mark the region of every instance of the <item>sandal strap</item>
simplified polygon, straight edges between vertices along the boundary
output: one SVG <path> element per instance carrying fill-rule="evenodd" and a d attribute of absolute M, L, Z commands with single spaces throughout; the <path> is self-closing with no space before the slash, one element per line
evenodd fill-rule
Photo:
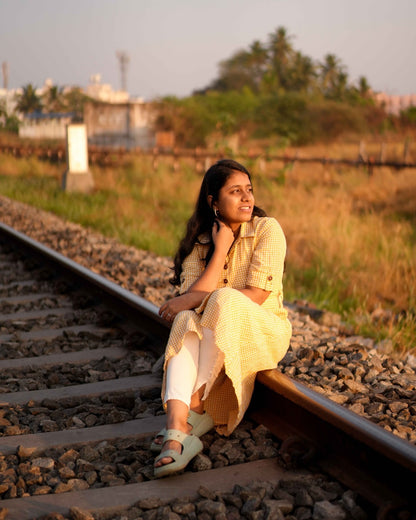
<path fill-rule="evenodd" d="M 176 451 L 177 450 L 170 449 L 168 450 L 166 450 L 161 453 L 155 458 L 155 462 L 157 462 L 162 459 L 166 457 L 167 458 L 168 457 L 173 459 L 173 461 L 176 461 L 177 459 L 181 454 Z M 173 463 L 169 463 L 167 465 L 171 464 Z"/>
<path fill-rule="evenodd" d="M 184 439 L 188 436 L 188 434 L 179 430 L 173 429 L 167 429 L 166 432 L 164 436 L 164 441 L 162 442 L 165 442 L 169 440 L 173 440 L 178 442 L 182 444 Z"/>
<path fill-rule="evenodd" d="M 173 462 L 154 468 L 154 474 L 156 478 L 166 476 L 177 472 L 185 468 L 194 457 L 203 450 L 203 444 L 197 436 L 184 434 L 185 437 L 182 443 L 183 449 L 181 454 L 174 450 L 169 449 L 164 451 L 156 458 L 155 462 L 158 462 L 165 457 L 172 457 Z M 177 432 L 174 429 L 173 432 Z"/>
<path fill-rule="evenodd" d="M 166 433 L 166 429 L 164 428 L 158 432 L 155 436 L 155 438 L 160 437 L 164 437 Z"/>
<path fill-rule="evenodd" d="M 211 430 L 214 426 L 214 422 L 211 416 L 205 411 L 201 414 L 199 414 L 191 410 L 190 409 L 188 416 L 188 422 L 192 427 L 191 433 L 197 436 L 201 436 Z"/>

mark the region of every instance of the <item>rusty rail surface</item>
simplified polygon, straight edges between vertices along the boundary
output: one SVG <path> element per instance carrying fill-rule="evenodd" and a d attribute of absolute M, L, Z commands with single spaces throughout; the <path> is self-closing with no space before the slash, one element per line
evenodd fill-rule
<path fill-rule="evenodd" d="M 295 380 L 287 377 L 277 369 L 258 373 L 254 395 L 248 413 L 249 417 L 269 428 L 276 437 L 283 441 L 281 454 L 290 466 L 313 462 L 380 508 L 386 510 L 408 507 L 413 503 L 416 471 L 416 447 L 345 408 L 339 405 Z M 96 274 L 6 225 L 0 223 L 0 233 L 7 236 L 9 241 L 15 241 L 45 262 L 57 263 L 69 276 L 75 277 L 82 286 L 89 285 L 100 291 L 104 300 L 111 302 L 120 314 L 134 315 L 135 319 L 147 334 L 155 339 L 159 354 L 162 353 L 169 331 L 169 324 L 159 317 L 156 306 Z"/>

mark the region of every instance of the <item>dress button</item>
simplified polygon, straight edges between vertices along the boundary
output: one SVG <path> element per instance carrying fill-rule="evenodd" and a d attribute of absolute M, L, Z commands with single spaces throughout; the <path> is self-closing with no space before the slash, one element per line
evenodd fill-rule
<path fill-rule="evenodd" d="M 269 276 L 268 279 L 270 281 L 274 278 L 271 276 Z"/>
<path fill-rule="evenodd" d="M 226 285 L 228 283 L 228 279 L 224 279 L 223 281 Z"/>
<path fill-rule="evenodd" d="M 224 265 L 224 269 L 225 271 L 228 267 L 228 263 L 225 263 Z"/>

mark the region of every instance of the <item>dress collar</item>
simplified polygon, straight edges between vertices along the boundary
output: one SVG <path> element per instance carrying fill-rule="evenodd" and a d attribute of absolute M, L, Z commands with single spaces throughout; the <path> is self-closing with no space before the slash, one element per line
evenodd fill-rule
<path fill-rule="evenodd" d="M 251 237 L 255 235 L 255 219 L 258 217 L 254 217 L 253 219 L 248 222 L 243 222 L 241 225 L 240 230 L 239 237 L 243 238 L 247 237 Z"/>

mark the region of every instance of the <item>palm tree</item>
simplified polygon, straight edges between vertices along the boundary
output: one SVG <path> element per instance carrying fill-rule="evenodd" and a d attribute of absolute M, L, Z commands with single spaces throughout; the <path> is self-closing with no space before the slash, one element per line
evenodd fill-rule
<path fill-rule="evenodd" d="M 25 114 L 42 110 L 42 103 L 40 98 L 36 92 L 36 87 L 29 83 L 23 87 L 23 92 L 17 98 L 17 103 L 16 107 L 17 111 L 21 112 Z"/>
<path fill-rule="evenodd" d="M 327 54 L 324 58 L 324 62 L 320 66 L 321 75 L 320 75 L 322 92 L 327 97 L 336 99 L 340 99 L 346 91 L 347 87 L 348 76 L 343 65 L 337 57 L 333 54 Z"/>
<path fill-rule="evenodd" d="M 302 54 L 301 52 L 296 52 L 294 56 L 292 65 L 289 72 L 289 84 L 291 90 L 300 91 L 304 91 L 311 90 L 315 84 L 317 75 L 315 66 L 311 58 Z"/>
<path fill-rule="evenodd" d="M 257 91 L 259 90 L 262 80 L 267 68 L 268 58 L 268 54 L 267 49 L 259 40 L 255 40 L 250 46 L 249 53 L 249 64 L 253 81 Z"/>
<path fill-rule="evenodd" d="M 358 84 L 358 90 L 361 97 L 365 98 L 369 97 L 370 92 L 371 88 L 366 77 L 362 75 L 359 79 Z"/>
<path fill-rule="evenodd" d="M 48 88 L 48 89 L 43 96 L 44 101 L 44 105 L 48 113 L 49 112 L 61 112 L 64 108 L 63 89 L 53 85 Z"/>
<path fill-rule="evenodd" d="M 65 111 L 73 112 L 75 115 L 74 117 L 78 120 L 82 120 L 84 107 L 85 103 L 90 99 L 87 95 L 82 92 L 81 88 L 77 87 L 72 87 L 66 92 L 62 94 L 62 101 Z"/>
<path fill-rule="evenodd" d="M 252 73 L 251 66 L 252 58 L 250 53 L 245 50 L 239 50 L 232 55 L 229 59 L 220 62 L 220 71 L 219 78 L 212 83 L 210 89 L 225 91 L 230 90 L 239 90 L 246 86 L 255 89 L 256 85 L 255 78 Z"/>
<path fill-rule="evenodd" d="M 293 37 L 288 35 L 286 28 L 281 26 L 276 29 L 277 30 L 269 35 L 269 52 L 272 69 L 280 86 L 287 89 L 288 83 L 288 72 L 293 55 L 293 47 L 290 41 Z"/>

